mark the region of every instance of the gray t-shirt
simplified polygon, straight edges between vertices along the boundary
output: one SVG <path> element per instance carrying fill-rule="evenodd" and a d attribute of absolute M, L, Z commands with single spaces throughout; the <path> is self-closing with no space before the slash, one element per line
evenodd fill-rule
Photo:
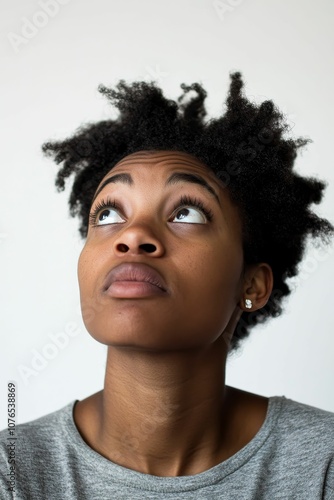
<path fill-rule="evenodd" d="M 262 427 L 250 442 L 230 458 L 208 470 L 192 476 L 160 477 L 142 473 L 120 466 L 103 457 L 87 445 L 76 428 L 73 418 L 74 401 L 54 412 L 27 423 L 18 425 L 16 429 L 17 436 L 15 453 L 16 469 L 16 497 L 6 488 L 9 471 L 7 444 L 10 442 L 7 429 L 0 432 L 0 500 L 16 498 L 22 500 L 52 500 L 83 499 L 92 500 L 119 499 L 130 500 L 157 499 L 180 500 L 184 499 L 211 500 L 227 499 L 232 500 L 274 500 L 278 499 L 307 500 L 334 499 L 334 414 L 281 396 L 274 396 L 269 399 L 267 415 Z"/>

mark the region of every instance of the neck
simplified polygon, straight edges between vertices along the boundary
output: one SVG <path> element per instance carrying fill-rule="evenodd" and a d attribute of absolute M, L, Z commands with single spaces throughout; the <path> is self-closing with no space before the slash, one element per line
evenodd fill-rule
<path fill-rule="evenodd" d="M 230 408 L 225 380 L 226 351 L 215 344 L 206 351 L 152 353 L 109 347 L 108 352 L 104 389 L 99 393 L 98 424 L 95 439 L 99 452 L 118 464 L 146 473 L 162 476 L 189 475 L 207 470 L 232 454 L 230 447 L 231 439 L 231 430 L 228 425 Z"/>

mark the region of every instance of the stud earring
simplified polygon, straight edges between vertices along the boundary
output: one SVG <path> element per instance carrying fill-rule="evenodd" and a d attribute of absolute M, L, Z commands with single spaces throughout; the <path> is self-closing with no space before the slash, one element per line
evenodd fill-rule
<path fill-rule="evenodd" d="M 252 305 L 252 301 L 250 299 L 246 298 L 245 301 L 245 306 L 247 309 L 251 309 L 253 304 Z"/>

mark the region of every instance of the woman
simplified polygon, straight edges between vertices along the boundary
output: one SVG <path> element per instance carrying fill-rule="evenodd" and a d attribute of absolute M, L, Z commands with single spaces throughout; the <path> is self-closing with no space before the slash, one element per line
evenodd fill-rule
<path fill-rule="evenodd" d="M 177 102 L 167 100 L 154 84 L 119 82 L 117 89 L 99 88 L 120 111 L 118 118 L 83 127 L 71 139 L 45 144 L 42 149 L 62 165 L 55 184 L 62 190 L 68 177 L 75 175 L 69 202 L 71 213 L 80 217 L 80 233 L 86 240 L 79 259 L 78 272 L 83 320 L 91 336 L 108 347 L 104 389 L 81 401 L 73 401 L 60 410 L 17 427 L 19 448 L 16 466 L 16 491 L 19 498 L 99 499 L 106 498 L 129 499 L 329 499 L 334 498 L 334 414 L 280 396 L 264 397 L 225 385 L 225 366 L 228 353 L 236 349 L 254 326 L 282 313 L 282 301 L 290 292 L 287 279 L 296 275 L 308 235 L 329 240 L 334 226 L 311 211 L 310 205 L 321 201 L 325 184 L 317 179 L 303 177 L 292 171 L 297 150 L 309 141 L 283 137 L 289 127 L 271 100 L 256 106 L 243 96 L 241 73 L 233 73 L 225 113 L 221 117 L 205 122 L 205 92 L 201 85 L 182 86 L 184 93 Z M 14 498 L 8 488 L 6 473 L 2 467 L 1 498 Z M 6 460 L 6 431 L 2 431 L 3 466 Z"/>

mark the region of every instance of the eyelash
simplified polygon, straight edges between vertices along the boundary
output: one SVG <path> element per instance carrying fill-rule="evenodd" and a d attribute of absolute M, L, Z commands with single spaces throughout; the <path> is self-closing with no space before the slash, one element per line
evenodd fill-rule
<path fill-rule="evenodd" d="M 202 201 L 196 198 L 187 195 L 183 195 L 177 203 L 173 206 L 173 213 L 177 208 L 181 208 L 187 206 L 199 209 L 205 216 L 209 222 L 213 220 L 213 212 L 209 208 L 205 207 Z M 103 209 L 109 208 L 113 208 L 119 211 L 120 207 L 116 201 L 110 199 L 108 196 L 105 200 L 103 199 L 95 205 L 94 210 L 90 213 L 89 218 L 89 223 L 93 226 L 97 226 L 96 222 L 99 212 Z"/>
<path fill-rule="evenodd" d="M 205 216 L 209 222 L 213 219 L 213 213 L 210 209 L 205 207 L 202 201 L 194 197 L 189 196 L 187 195 L 183 195 L 180 199 L 174 206 L 173 210 L 174 212 L 177 208 L 181 208 L 184 206 L 188 206 L 200 209 L 200 210 Z"/>
<path fill-rule="evenodd" d="M 95 206 L 94 210 L 90 213 L 89 217 L 89 221 L 90 225 L 95 226 L 97 226 L 96 222 L 98 214 L 102 209 L 111 208 L 115 208 L 116 210 L 120 210 L 120 208 L 118 204 L 117 204 L 115 200 L 111 200 L 108 196 L 105 200 L 103 199 L 95 205 Z"/>

